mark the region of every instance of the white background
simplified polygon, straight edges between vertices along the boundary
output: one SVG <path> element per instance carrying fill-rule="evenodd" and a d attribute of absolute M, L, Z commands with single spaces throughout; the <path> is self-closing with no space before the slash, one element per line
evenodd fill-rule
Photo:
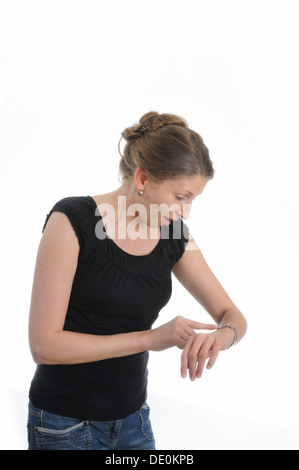
<path fill-rule="evenodd" d="M 239 346 L 221 355 L 215 367 L 194 383 L 180 378 L 180 351 L 175 349 L 150 355 L 149 400 L 158 449 L 299 449 L 298 398 L 299 393 L 298 290 L 299 253 L 298 138 L 299 81 L 298 52 L 299 36 L 296 0 L 153 0 L 149 1 L 39 0 L 1 0 L 0 5 L 0 79 L 1 315 L 1 434 L 0 443 L 2 449 L 26 449 L 27 393 L 35 367 L 30 356 L 27 339 L 28 314 L 36 253 L 46 215 L 56 201 L 66 196 L 102 194 L 118 187 L 118 141 L 122 130 L 150 110 L 177 113 L 202 135 L 209 149 L 216 171 L 215 177 L 195 204 L 189 226 L 211 267 L 238 307 L 244 312 L 249 324 L 248 335 Z M 158 325 L 179 314 L 204 321 L 211 320 L 183 288 L 174 281 L 172 300 L 161 313 Z"/>

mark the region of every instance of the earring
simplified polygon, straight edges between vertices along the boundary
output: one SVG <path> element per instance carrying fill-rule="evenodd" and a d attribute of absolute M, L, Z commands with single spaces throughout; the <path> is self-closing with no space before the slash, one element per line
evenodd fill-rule
<path fill-rule="evenodd" d="M 141 189 L 138 190 L 138 195 L 141 196 L 143 195 L 143 190 Z"/>

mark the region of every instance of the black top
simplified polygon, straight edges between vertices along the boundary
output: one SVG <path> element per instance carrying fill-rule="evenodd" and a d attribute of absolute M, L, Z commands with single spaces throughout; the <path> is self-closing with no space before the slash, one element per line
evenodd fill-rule
<path fill-rule="evenodd" d="M 131 255 L 124 251 L 106 234 L 102 218 L 93 197 L 69 197 L 57 202 L 46 218 L 45 227 L 51 214 L 55 211 L 61 211 L 67 215 L 78 237 L 80 248 L 77 267 L 74 279 L 64 326 L 64 330 L 89 334 L 109 335 L 150 329 L 157 318 L 160 311 L 170 299 L 172 290 L 171 271 L 174 265 L 183 255 L 188 238 L 188 229 L 181 219 L 161 228 L 161 238 L 151 254 L 139 256 Z M 29 396 L 35 406 L 49 412 L 69 417 L 90 420 L 112 420 L 121 419 L 138 410 L 146 399 L 148 351 L 128 356 L 81 364 L 67 365 L 38 365 L 31 386 Z"/>

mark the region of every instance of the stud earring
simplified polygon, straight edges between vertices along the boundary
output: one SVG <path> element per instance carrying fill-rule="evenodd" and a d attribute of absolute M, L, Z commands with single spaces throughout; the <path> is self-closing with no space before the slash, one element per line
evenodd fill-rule
<path fill-rule="evenodd" d="M 138 190 L 138 195 L 141 196 L 143 195 L 143 190 L 141 189 Z"/>

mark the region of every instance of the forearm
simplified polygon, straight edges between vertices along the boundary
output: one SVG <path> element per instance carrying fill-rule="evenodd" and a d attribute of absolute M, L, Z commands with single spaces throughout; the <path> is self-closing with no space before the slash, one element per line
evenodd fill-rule
<path fill-rule="evenodd" d="M 31 342 L 31 349 L 33 357 L 36 363 L 53 365 L 64 364 L 76 364 L 93 362 L 118 357 L 126 356 L 139 353 L 146 350 L 144 343 L 145 332 L 134 332 L 121 334 L 102 336 L 77 333 L 63 330 L 56 332 L 51 335 Z"/>

